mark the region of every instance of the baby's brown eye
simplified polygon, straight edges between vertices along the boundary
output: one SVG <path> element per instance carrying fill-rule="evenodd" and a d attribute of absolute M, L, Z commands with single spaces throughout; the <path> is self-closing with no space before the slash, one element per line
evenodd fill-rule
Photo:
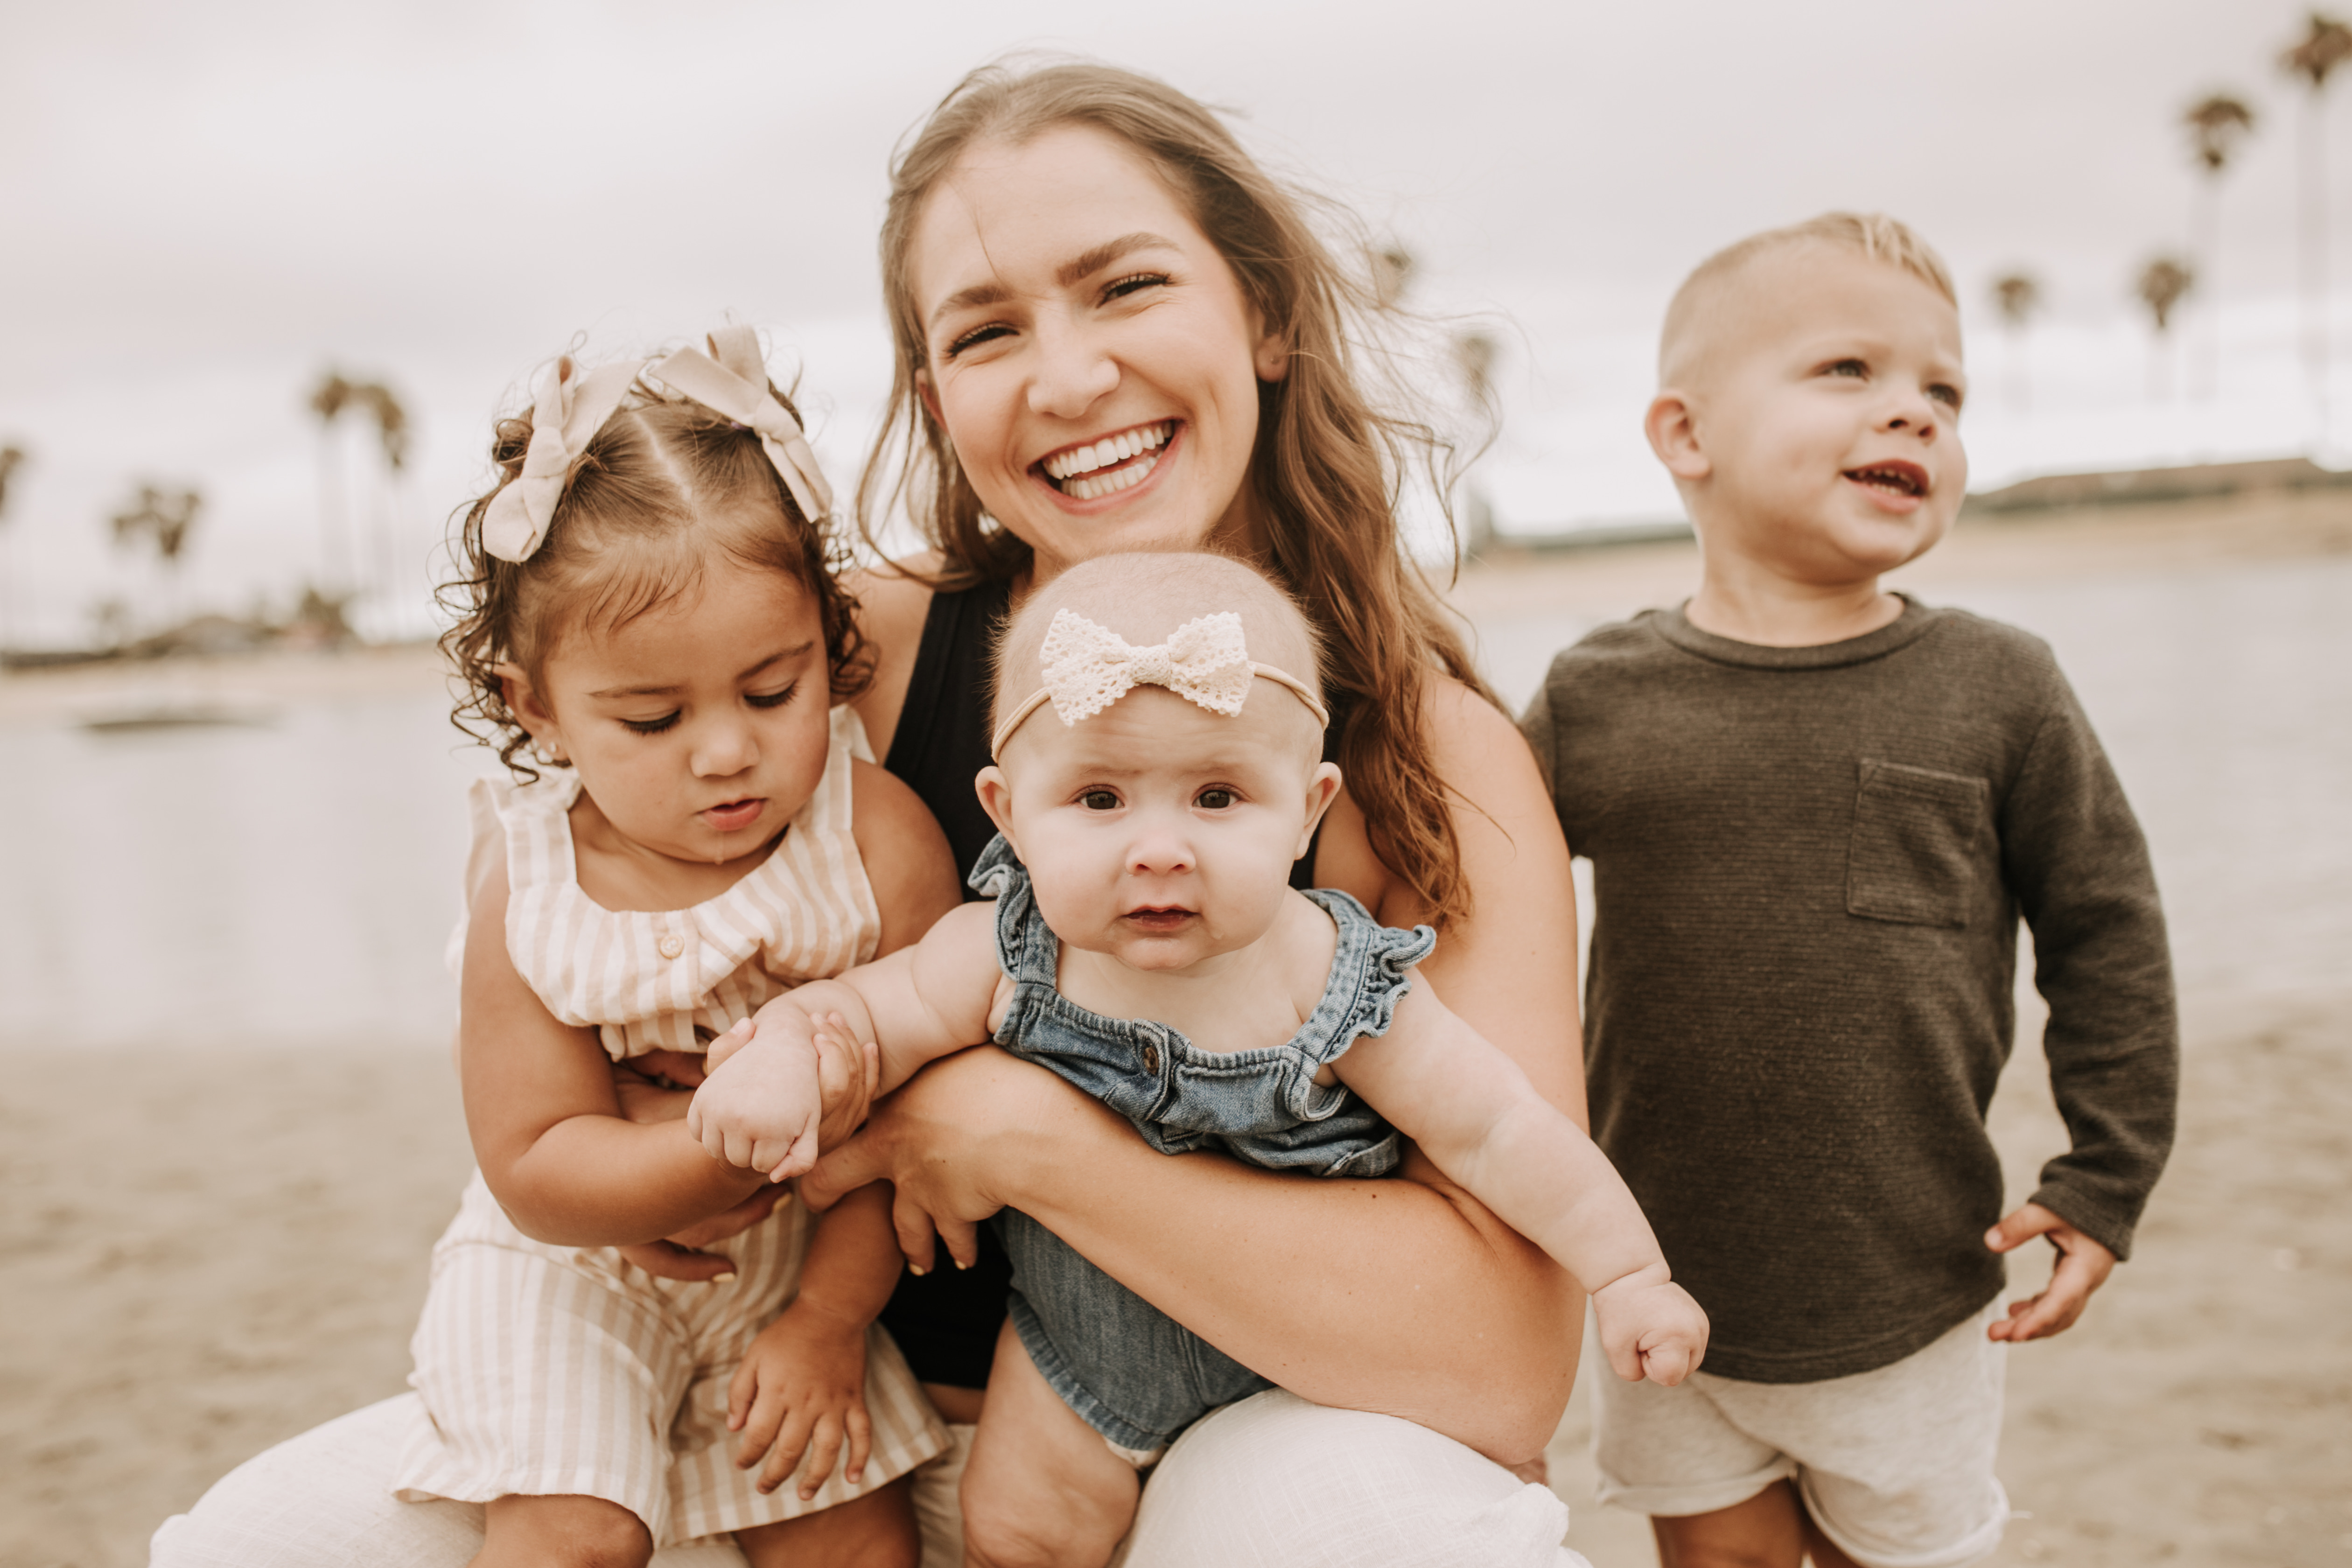
<path fill-rule="evenodd" d="M 1223 788 L 1212 788 L 1202 791 L 1196 798 L 1196 805 L 1203 809 L 1214 811 L 1229 808 L 1235 804 L 1236 798 L 1233 791 Z"/>
<path fill-rule="evenodd" d="M 1083 793 L 1079 802 L 1085 809 L 1091 811 L 1108 811 L 1116 809 L 1119 804 L 1118 796 L 1110 790 L 1093 790 Z"/>

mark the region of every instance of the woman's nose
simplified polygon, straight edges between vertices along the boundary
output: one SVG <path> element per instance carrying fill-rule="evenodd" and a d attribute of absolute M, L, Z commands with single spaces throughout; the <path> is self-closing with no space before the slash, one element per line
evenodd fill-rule
<path fill-rule="evenodd" d="M 1095 404 L 1118 387 L 1120 376 L 1118 364 L 1097 341 L 1080 326 L 1050 321 L 1039 321 L 1034 331 L 1037 353 L 1026 395 L 1031 413 L 1064 419 L 1082 418 Z"/>

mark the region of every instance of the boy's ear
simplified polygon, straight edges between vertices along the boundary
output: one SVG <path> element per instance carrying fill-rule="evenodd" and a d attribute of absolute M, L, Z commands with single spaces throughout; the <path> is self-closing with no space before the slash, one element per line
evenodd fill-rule
<path fill-rule="evenodd" d="M 1341 786 L 1342 776 L 1337 765 L 1327 761 L 1319 763 L 1307 784 L 1307 816 L 1293 857 L 1294 860 L 1304 857 L 1308 851 L 1318 826 L 1334 801 Z"/>
<path fill-rule="evenodd" d="M 1703 480 L 1711 471 L 1711 464 L 1702 447 L 1690 405 L 1684 395 L 1672 389 L 1663 390 L 1650 405 L 1644 418 L 1644 430 L 1652 449 L 1663 465 L 1679 480 Z"/>
<path fill-rule="evenodd" d="M 975 779 L 975 789 L 983 809 L 1012 847 L 1015 855 L 1021 855 L 1013 829 L 1010 813 L 1012 795 L 1009 783 L 1000 768 L 992 764 L 980 771 Z"/>

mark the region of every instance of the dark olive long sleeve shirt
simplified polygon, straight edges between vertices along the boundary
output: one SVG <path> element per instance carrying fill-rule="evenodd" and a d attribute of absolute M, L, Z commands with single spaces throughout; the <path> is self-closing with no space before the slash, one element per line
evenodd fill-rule
<path fill-rule="evenodd" d="M 1586 1059 L 1594 1132 L 1651 1217 L 1674 1273 L 1711 1315 L 1707 1372 L 1767 1383 L 1812 1382 L 1881 1367 L 1920 1349 L 2000 1292 L 2004 1268 L 1981 1238 L 2002 1211 L 2001 1177 L 1983 1119 L 2013 1039 L 2018 920 L 2032 928 L 2053 1086 L 2073 1147 L 2046 1165 L 2033 1198 L 2122 1257 L 2170 1146 L 2178 1077 L 2177 1018 L 2164 926 L 2144 839 L 2096 738 L 2045 644 L 1972 614 L 1909 604 L 1888 627 L 1841 644 L 1788 649 L 1744 644 L 1700 631 L 1678 609 L 1600 628 L 1558 657 L 1522 724 L 1549 782 L 1570 848 L 1593 861 L 1598 905 L 1586 998 Z"/>

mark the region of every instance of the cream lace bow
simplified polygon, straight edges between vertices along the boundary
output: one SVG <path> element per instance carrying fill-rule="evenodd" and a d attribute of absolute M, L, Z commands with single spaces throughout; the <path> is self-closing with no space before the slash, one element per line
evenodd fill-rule
<path fill-rule="evenodd" d="M 759 435 L 765 453 L 811 524 L 821 524 L 832 511 L 832 493 L 798 423 L 769 390 L 765 367 L 751 327 L 731 327 L 709 334 L 709 355 L 688 347 L 656 362 L 619 362 L 583 372 L 568 354 L 559 359 L 536 396 L 531 437 L 520 476 L 493 497 L 483 521 L 482 546 L 492 556 L 517 563 L 529 559 L 541 545 L 574 466 L 642 374 Z"/>
<path fill-rule="evenodd" d="M 1066 608 L 1056 611 L 1041 648 L 1044 685 L 1000 724 L 992 742 L 992 752 L 1001 752 L 1005 742 L 1037 708 L 1049 701 L 1066 728 L 1104 710 L 1137 686 L 1160 686 L 1210 711 L 1230 717 L 1242 712 L 1254 678 L 1263 677 L 1290 689 L 1325 727 L 1329 713 L 1310 688 L 1286 671 L 1250 660 L 1240 616 L 1230 611 L 1200 617 L 1178 626 L 1162 644 L 1133 646 L 1114 632 Z"/>

